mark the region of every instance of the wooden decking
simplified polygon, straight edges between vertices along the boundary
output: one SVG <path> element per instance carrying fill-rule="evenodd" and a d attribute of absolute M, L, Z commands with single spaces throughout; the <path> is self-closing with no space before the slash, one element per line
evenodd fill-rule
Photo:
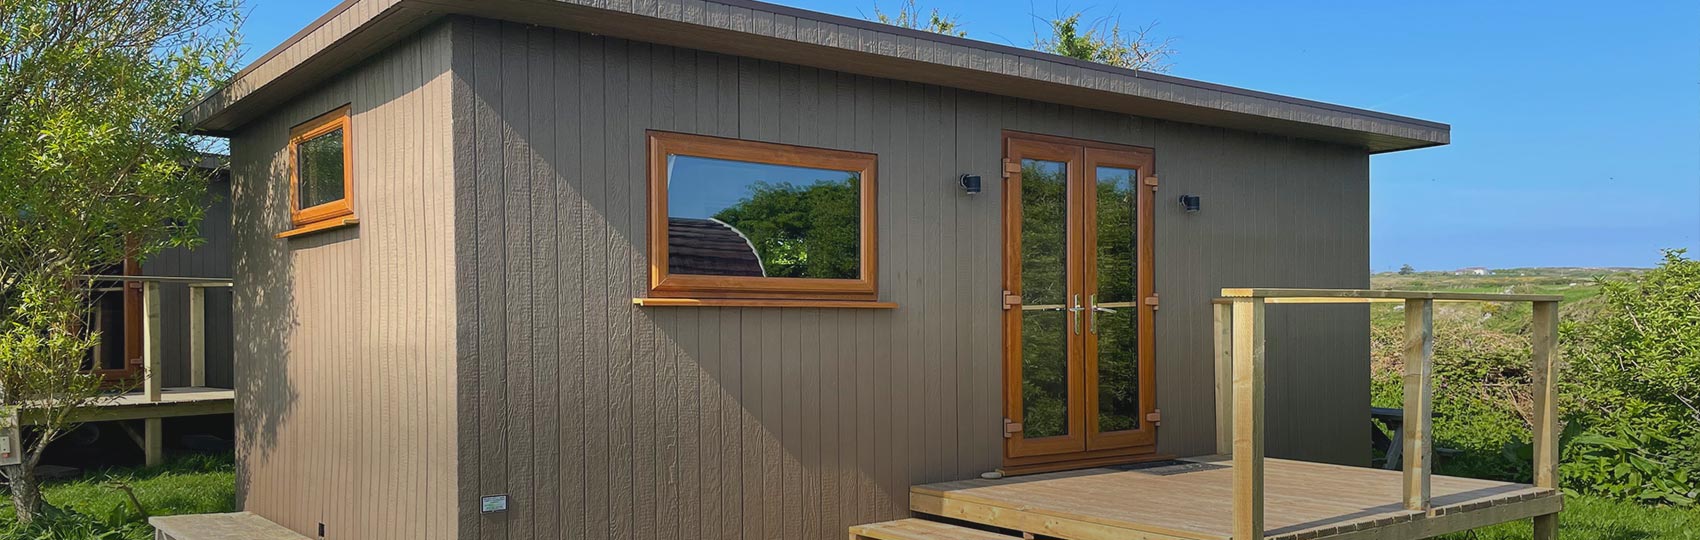
<path fill-rule="evenodd" d="M 1144 468 L 1094 469 L 993 480 L 979 479 L 915 486 L 911 490 L 912 511 L 1071 540 L 1130 539 L 1163 540 L 1224 540 L 1232 537 L 1234 494 L 1231 461 L 1216 456 Z M 1559 512 L 1563 496 L 1555 490 L 1519 484 L 1441 476 L 1432 476 L 1432 510 L 1426 513 L 1404 509 L 1401 472 L 1274 459 L 1265 460 L 1265 538 L 1286 540 L 1378 538 L 1414 539 Z"/>
<path fill-rule="evenodd" d="M 161 389 L 158 401 L 149 400 L 145 392 L 133 392 L 103 397 L 95 406 L 77 411 L 71 419 L 75 422 L 92 422 L 223 414 L 231 414 L 234 409 L 234 390 L 228 389 L 201 387 L 172 387 Z M 33 417 L 26 411 L 21 417 L 22 424 L 29 425 L 37 423 L 38 419 Z"/>

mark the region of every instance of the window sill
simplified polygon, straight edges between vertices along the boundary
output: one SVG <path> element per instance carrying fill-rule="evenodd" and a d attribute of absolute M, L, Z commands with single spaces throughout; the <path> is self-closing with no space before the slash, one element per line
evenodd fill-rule
<path fill-rule="evenodd" d="M 336 219 L 331 219 L 305 224 L 290 230 L 276 234 L 276 238 L 283 239 L 353 226 L 359 223 L 358 218 L 351 217 Z"/>
<path fill-rule="evenodd" d="M 838 308 L 861 309 L 897 309 L 899 304 L 891 302 L 852 300 L 796 300 L 774 299 L 731 299 L 641 298 L 632 299 L 634 305 L 645 307 L 762 307 L 785 308 Z"/>

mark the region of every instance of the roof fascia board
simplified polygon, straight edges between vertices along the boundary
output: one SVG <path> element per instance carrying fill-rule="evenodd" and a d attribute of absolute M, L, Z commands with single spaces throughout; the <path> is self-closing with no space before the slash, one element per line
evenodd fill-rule
<path fill-rule="evenodd" d="M 1176 121 L 1327 141 L 1383 152 L 1448 144 L 1450 127 L 1440 123 L 1087 62 L 1061 56 L 747 0 L 663 0 L 623 6 L 597 6 L 595 0 L 349 0 L 245 71 L 230 87 L 208 98 L 187 117 L 203 131 L 231 129 L 259 110 L 243 102 L 272 102 L 247 98 L 286 73 L 284 65 L 303 72 L 310 60 L 321 79 L 358 59 L 324 63 L 314 52 L 373 47 L 372 35 L 360 40 L 358 29 L 386 26 L 375 19 L 400 20 L 409 32 L 444 13 L 506 20 L 728 54 Z"/>

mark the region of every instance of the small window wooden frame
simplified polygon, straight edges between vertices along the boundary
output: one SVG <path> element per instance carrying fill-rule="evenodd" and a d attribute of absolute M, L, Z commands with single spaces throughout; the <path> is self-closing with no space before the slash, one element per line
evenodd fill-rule
<path fill-rule="evenodd" d="M 649 296 L 655 298 L 762 299 L 833 301 L 877 301 L 877 158 L 875 154 L 658 131 L 647 131 L 649 151 L 649 256 L 650 279 Z M 755 163 L 852 171 L 859 172 L 860 234 L 858 279 L 729 276 L 669 274 L 668 231 L 668 156 L 681 155 Z"/>
<path fill-rule="evenodd" d="M 352 155 L 353 151 L 350 120 L 350 105 L 345 105 L 292 128 L 288 145 L 288 160 L 291 222 L 294 228 L 278 236 L 286 236 L 350 225 L 357 222 L 353 217 L 354 185 Z M 298 149 L 301 143 L 331 132 L 341 128 L 343 169 L 343 198 L 304 208 L 301 207 Z"/>

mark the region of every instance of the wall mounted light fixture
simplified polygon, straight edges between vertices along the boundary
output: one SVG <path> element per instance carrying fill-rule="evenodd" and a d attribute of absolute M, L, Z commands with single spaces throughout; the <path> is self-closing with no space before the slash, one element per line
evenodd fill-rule
<path fill-rule="evenodd" d="M 1187 213 L 1195 213 L 1199 211 L 1201 206 L 1201 197 L 1194 195 L 1181 195 L 1179 198 L 1179 202 Z"/>
<path fill-rule="evenodd" d="M 982 189 L 981 177 L 977 175 L 968 174 L 964 174 L 959 177 L 958 181 L 959 185 L 967 195 L 974 195 L 980 193 Z"/>

